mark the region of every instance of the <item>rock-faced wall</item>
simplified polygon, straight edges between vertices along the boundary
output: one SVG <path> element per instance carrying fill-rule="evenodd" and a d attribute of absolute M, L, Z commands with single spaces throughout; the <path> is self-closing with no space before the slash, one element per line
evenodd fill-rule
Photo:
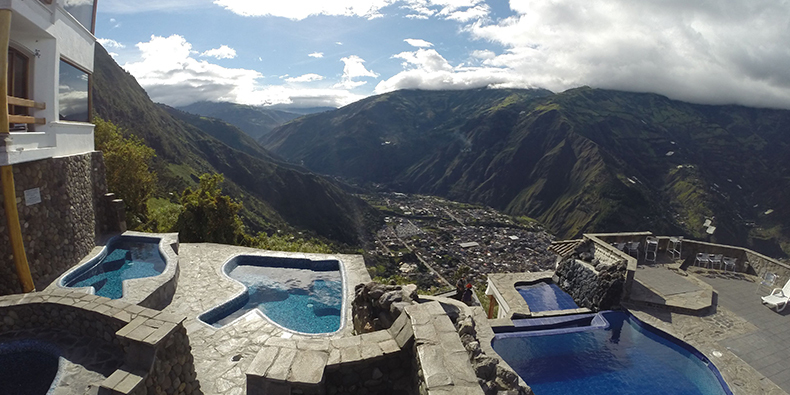
<path fill-rule="evenodd" d="M 612 263 L 602 263 L 595 257 L 594 244 L 588 241 L 578 247 L 571 256 L 563 260 L 559 263 L 555 273 L 558 286 L 572 296 L 577 305 L 596 311 L 611 309 L 617 307 L 622 297 L 626 278 L 627 264 L 625 260 Z"/>
<path fill-rule="evenodd" d="M 13 166 L 17 205 L 25 248 L 33 279 L 37 289 L 42 289 L 91 251 L 95 245 L 97 237 L 105 233 L 109 208 L 105 204 L 104 196 L 107 192 L 104 161 L 100 151 L 85 154 L 34 161 Z M 5 211 L 0 208 L 0 295 L 20 293 L 22 289 L 16 273 Z M 25 198 L 25 191 L 33 192 L 37 188 L 41 203 L 35 203 Z M 0 207 L 4 204 L 2 195 L 0 195 Z"/>

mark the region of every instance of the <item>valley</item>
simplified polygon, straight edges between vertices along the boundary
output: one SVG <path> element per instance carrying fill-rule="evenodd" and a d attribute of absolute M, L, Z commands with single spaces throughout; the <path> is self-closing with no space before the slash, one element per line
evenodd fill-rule
<path fill-rule="evenodd" d="M 491 273 L 537 271 L 554 269 L 556 255 L 547 250 L 554 238 L 540 224 L 528 218 L 505 215 L 489 207 L 454 202 L 435 197 L 397 193 L 364 194 L 364 199 L 385 215 L 383 226 L 377 230 L 373 241 L 365 249 L 366 263 L 371 276 L 383 281 L 409 282 L 418 284 L 423 292 L 432 293 L 454 290 L 457 278 L 464 275 L 481 293 L 485 288 L 486 275 Z"/>

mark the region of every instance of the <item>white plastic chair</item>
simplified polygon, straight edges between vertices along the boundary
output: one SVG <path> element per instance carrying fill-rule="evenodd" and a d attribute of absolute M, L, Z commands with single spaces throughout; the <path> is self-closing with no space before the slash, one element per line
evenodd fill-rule
<path fill-rule="evenodd" d="M 769 295 L 762 297 L 762 303 L 766 305 L 770 308 L 774 308 L 777 312 L 781 312 L 787 305 L 788 301 L 790 301 L 790 281 L 789 279 L 782 289 L 776 288 Z"/>
<path fill-rule="evenodd" d="M 724 269 L 725 271 L 728 269 L 732 270 L 734 273 L 736 268 L 737 258 L 729 257 L 724 257 L 723 260 L 724 265 Z"/>
<path fill-rule="evenodd" d="M 761 294 L 763 289 L 767 287 L 768 290 L 772 289 L 775 283 L 777 277 L 775 273 L 770 272 L 766 272 L 761 276 L 761 280 L 756 289 L 756 293 Z"/>
<path fill-rule="evenodd" d="M 658 247 L 658 238 L 656 237 L 649 236 L 646 238 L 645 253 L 645 260 L 647 261 L 656 262 Z"/>
<path fill-rule="evenodd" d="M 669 247 L 667 251 L 673 259 L 680 259 L 681 257 L 682 248 L 683 236 L 676 237 L 670 237 L 669 242 Z"/>

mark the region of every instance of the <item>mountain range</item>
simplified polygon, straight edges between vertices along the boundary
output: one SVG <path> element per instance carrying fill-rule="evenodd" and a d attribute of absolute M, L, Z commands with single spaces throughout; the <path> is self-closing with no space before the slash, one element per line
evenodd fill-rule
<path fill-rule="evenodd" d="M 196 185 L 199 175 L 206 173 L 222 173 L 225 177 L 224 189 L 227 194 L 243 203 L 242 219 L 250 232 L 282 230 L 305 231 L 338 242 L 357 245 L 365 232 L 366 220 L 377 215 L 364 201 L 344 191 L 339 185 L 304 168 L 283 162 L 265 150 L 252 138 L 236 127 L 219 120 L 195 115 L 154 103 L 131 75 L 118 66 L 104 48 L 96 44 L 92 97 L 95 114 L 121 127 L 125 134 L 135 134 L 156 151 L 154 170 L 158 173 L 160 194 L 179 194 L 185 187 Z"/>
<path fill-rule="evenodd" d="M 455 200 L 486 204 L 514 215 L 525 215 L 539 220 L 560 237 L 573 238 L 587 232 L 649 230 L 659 234 L 682 234 L 702 240 L 747 246 L 770 255 L 785 256 L 790 250 L 790 208 L 786 203 L 790 197 L 790 111 L 729 106 L 698 105 L 676 101 L 654 94 L 621 92 L 583 87 L 556 94 L 545 90 L 483 89 L 459 91 L 399 91 L 371 97 L 333 111 L 303 116 L 278 127 L 258 139 L 273 154 L 314 171 L 397 191 L 436 195 Z"/>
<path fill-rule="evenodd" d="M 213 102 L 201 101 L 183 107 L 179 107 L 179 110 L 208 117 L 212 117 L 232 124 L 237 127 L 256 140 L 267 134 L 276 127 L 305 114 L 301 113 L 270 109 L 256 106 L 244 105 L 226 102 Z M 320 113 L 320 109 L 316 111 Z"/>

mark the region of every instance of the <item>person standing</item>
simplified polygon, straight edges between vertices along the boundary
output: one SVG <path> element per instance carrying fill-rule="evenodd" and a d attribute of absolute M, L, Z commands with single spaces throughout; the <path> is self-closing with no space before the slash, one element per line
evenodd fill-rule
<path fill-rule="evenodd" d="M 472 284 L 467 282 L 466 287 L 466 288 L 462 296 L 461 301 L 465 303 L 466 305 L 471 306 L 472 304 Z"/>

